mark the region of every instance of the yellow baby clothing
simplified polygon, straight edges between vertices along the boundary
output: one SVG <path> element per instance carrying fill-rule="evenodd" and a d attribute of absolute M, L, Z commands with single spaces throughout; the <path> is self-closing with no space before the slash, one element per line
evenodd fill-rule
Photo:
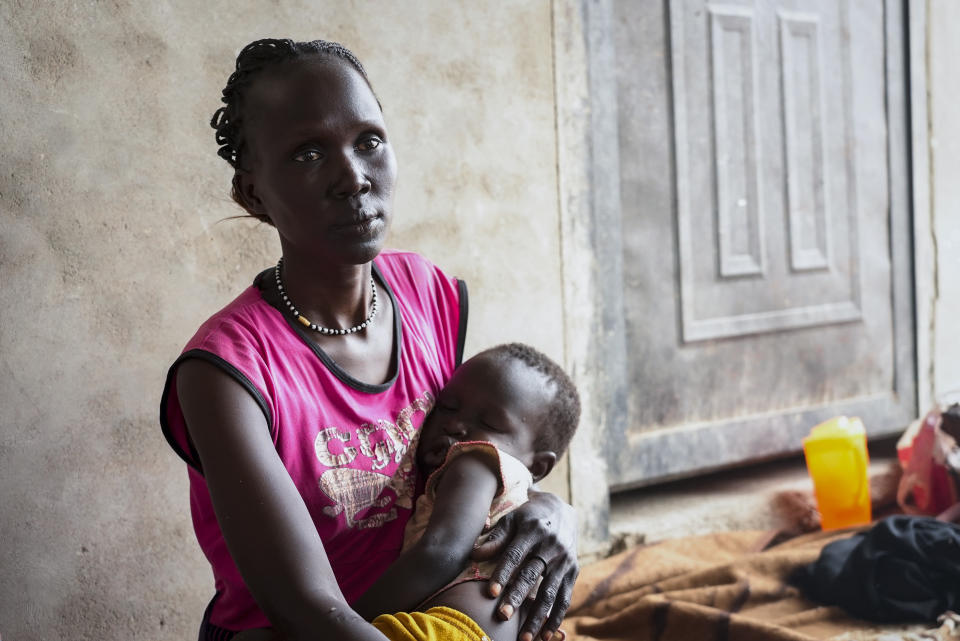
<path fill-rule="evenodd" d="M 491 641 L 490 637 L 469 617 L 460 611 L 440 606 L 431 608 L 425 612 L 401 612 L 391 615 L 380 615 L 371 623 L 391 641 Z"/>

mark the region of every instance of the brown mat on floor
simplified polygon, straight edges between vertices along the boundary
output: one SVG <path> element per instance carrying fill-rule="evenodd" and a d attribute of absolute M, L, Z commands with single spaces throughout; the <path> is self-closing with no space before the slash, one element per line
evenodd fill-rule
<path fill-rule="evenodd" d="M 576 640 L 630 641 L 805 641 L 830 638 L 852 632 L 864 633 L 844 638 L 868 639 L 881 632 L 913 629 L 917 626 L 880 626 L 849 617 L 836 607 L 823 607 L 804 599 L 796 589 L 784 583 L 793 568 L 815 561 L 823 545 L 851 534 L 854 530 L 803 535 L 767 549 L 762 549 L 771 538 L 768 532 L 730 532 L 673 540 L 637 547 L 582 568 L 563 629 Z"/>

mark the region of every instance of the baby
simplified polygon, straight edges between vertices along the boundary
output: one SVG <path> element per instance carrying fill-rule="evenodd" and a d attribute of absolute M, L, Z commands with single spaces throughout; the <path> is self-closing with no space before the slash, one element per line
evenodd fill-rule
<path fill-rule="evenodd" d="M 471 552 L 483 541 L 485 532 L 501 517 L 526 501 L 533 484 L 547 475 L 569 443 L 579 419 L 580 407 L 577 391 L 569 377 L 557 364 L 530 346 L 514 343 L 487 349 L 461 365 L 438 395 L 436 406 L 423 425 L 416 448 L 417 463 L 428 476 L 425 489 L 408 524 L 401 556 L 353 607 L 368 618 L 382 612 L 400 612 L 375 619 L 374 624 L 391 639 L 409 638 L 410 628 L 450 625 L 458 631 L 457 638 L 483 638 L 480 629 L 498 641 L 516 641 L 524 612 L 505 621 L 496 611 L 497 601 L 489 597 L 484 585 L 496 563 L 471 561 Z M 419 610 L 439 621 L 414 621 L 407 612 Z"/>

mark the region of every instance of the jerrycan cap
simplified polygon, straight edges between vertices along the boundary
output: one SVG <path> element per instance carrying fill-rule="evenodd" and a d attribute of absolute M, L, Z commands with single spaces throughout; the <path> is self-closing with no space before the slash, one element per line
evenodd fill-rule
<path fill-rule="evenodd" d="M 865 435 L 865 428 L 860 418 L 858 417 L 837 416 L 821 423 L 812 428 L 808 437 L 804 438 L 804 443 L 811 440 L 832 439 L 845 439 L 858 436 Z"/>

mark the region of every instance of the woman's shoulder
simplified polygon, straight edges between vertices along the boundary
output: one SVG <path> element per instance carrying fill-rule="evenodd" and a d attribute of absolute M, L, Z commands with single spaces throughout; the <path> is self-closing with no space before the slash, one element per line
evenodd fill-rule
<path fill-rule="evenodd" d="M 430 274 L 443 274 L 439 267 L 421 255 L 413 251 L 396 249 L 383 249 L 374 262 L 382 272 L 400 272 L 405 271 L 413 273 Z"/>
<path fill-rule="evenodd" d="M 276 310 L 265 301 L 258 286 L 253 284 L 246 288 L 235 298 L 204 321 L 187 344 L 183 351 L 207 347 L 212 343 L 236 341 L 241 334 L 256 337 L 275 321 Z"/>
<path fill-rule="evenodd" d="M 462 287 L 462 281 L 458 278 L 447 275 L 442 269 L 416 252 L 392 249 L 385 249 L 374 261 L 384 278 L 388 281 L 395 292 L 403 298 L 410 294 L 417 294 L 421 297 L 429 292 L 428 298 L 435 296 L 438 292 L 447 293 L 457 292 Z"/>
<path fill-rule="evenodd" d="M 449 369 L 444 377 L 445 381 L 462 358 L 468 314 L 468 298 L 466 284 L 460 279 L 449 276 L 433 263 L 414 252 L 390 249 L 382 251 L 375 260 L 375 264 L 398 304 L 407 323 L 405 333 L 412 332 L 419 334 L 422 343 L 433 345 L 433 349 L 442 353 L 438 356 Z"/>

